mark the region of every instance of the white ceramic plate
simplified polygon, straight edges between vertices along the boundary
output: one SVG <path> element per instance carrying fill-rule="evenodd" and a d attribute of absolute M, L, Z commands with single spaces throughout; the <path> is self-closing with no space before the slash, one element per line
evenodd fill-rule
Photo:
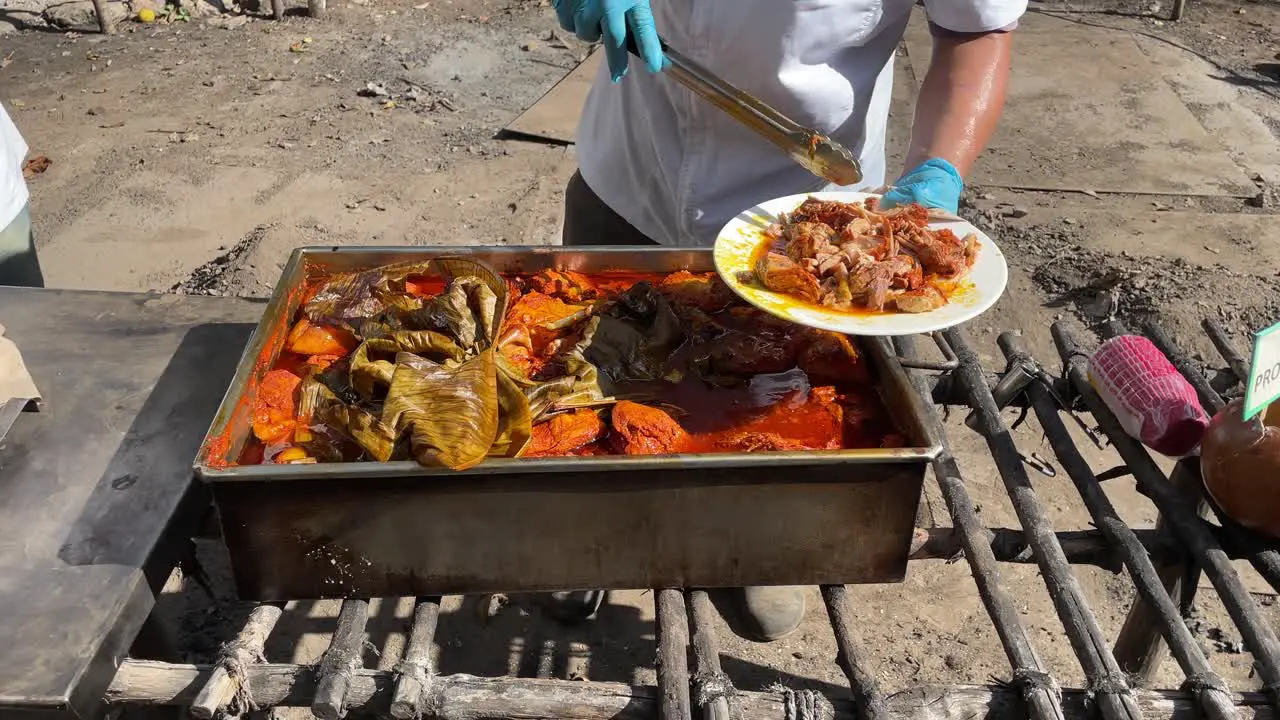
<path fill-rule="evenodd" d="M 739 272 L 752 270 L 752 259 L 758 247 L 766 240 L 764 230 L 777 220 L 778 213 L 794 211 L 807 197 L 846 202 L 859 202 L 875 195 L 870 193 L 835 191 L 795 195 L 772 200 L 745 211 L 733 219 L 721 230 L 714 247 L 714 261 L 719 275 L 740 297 L 760 309 L 783 319 L 807 326 L 851 335 L 870 336 L 897 336 L 932 332 L 964 323 L 986 311 L 1000 298 L 1007 284 L 1008 271 L 1004 255 L 989 237 L 966 221 L 934 221 L 929 227 L 950 229 L 960 238 L 974 232 L 979 240 L 980 247 L 974 267 L 946 305 L 927 313 L 876 313 L 828 309 L 770 291 L 755 283 L 743 283 L 738 278 Z"/>

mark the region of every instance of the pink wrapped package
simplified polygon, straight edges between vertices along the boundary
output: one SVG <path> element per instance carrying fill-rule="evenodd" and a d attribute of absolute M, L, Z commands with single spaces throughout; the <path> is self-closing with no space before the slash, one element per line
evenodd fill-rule
<path fill-rule="evenodd" d="M 1172 458 L 1180 458 L 1192 453 L 1199 445 L 1210 421 L 1198 400 L 1195 390 L 1151 341 L 1141 336 L 1125 335 L 1115 337 L 1101 344 L 1089 359 L 1089 377 L 1092 385 L 1129 435 L 1139 440 L 1149 448 Z"/>

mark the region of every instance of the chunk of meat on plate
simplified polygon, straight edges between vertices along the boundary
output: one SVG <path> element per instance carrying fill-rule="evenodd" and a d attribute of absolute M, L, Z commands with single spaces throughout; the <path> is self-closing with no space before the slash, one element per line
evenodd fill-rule
<path fill-rule="evenodd" d="M 613 406 L 611 422 L 613 431 L 612 442 L 619 451 L 628 455 L 663 455 L 683 452 L 689 444 L 689 435 L 671 416 L 661 409 L 629 401 L 621 401 Z"/>
<path fill-rule="evenodd" d="M 865 298 L 864 302 L 869 309 L 878 311 L 883 310 L 889 298 L 889 290 L 894 289 L 916 289 L 923 281 L 920 263 L 909 255 L 896 255 L 883 261 L 863 264 L 854 271 L 849 273 L 848 280 L 850 291 L 854 298 Z"/>
<path fill-rule="evenodd" d="M 946 304 L 947 300 L 939 290 L 931 285 L 927 285 L 918 289 L 905 292 L 895 297 L 895 303 L 899 311 L 906 313 L 920 313 L 929 312 L 939 308 Z"/>
<path fill-rule="evenodd" d="M 286 347 L 289 352 L 307 356 L 343 356 L 352 351 L 358 344 L 358 340 L 350 333 L 342 329 L 314 324 L 305 318 L 301 318 L 292 328 L 286 340 Z"/>
<path fill-rule="evenodd" d="M 596 412 L 589 409 L 581 408 L 571 412 L 554 415 L 548 420 L 534 426 L 530 442 L 522 456 L 526 457 L 557 456 L 567 455 L 599 440 L 605 430 L 605 425 Z"/>
<path fill-rule="evenodd" d="M 529 284 L 533 290 L 548 295 L 573 303 L 578 303 L 596 298 L 599 294 L 596 285 L 588 276 L 572 271 L 547 269 L 538 273 L 529 279 Z"/>
<path fill-rule="evenodd" d="M 793 262 L 802 263 L 807 259 L 816 258 L 819 250 L 834 244 L 837 233 L 832 227 L 823 223 L 809 222 L 799 222 L 785 227 L 784 236 L 787 242 L 786 247 L 786 254 Z"/>
<path fill-rule="evenodd" d="M 284 442 L 292 436 L 296 425 L 298 387 L 302 379 L 288 370 L 276 369 L 266 373 L 260 382 L 255 397 L 251 419 L 253 434 L 261 441 L 268 444 Z"/>
<path fill-rule="evenodd" d="M 865 212 L 853 203 L 847 203 L 836 201 L 824 201 L 810 196 L 797 208 L 789 214 L 789 221 L 793 223 L 808 222 L 823 223 L 838 231 L 842 229 L 849 223 L 865 216 Z"/>
<path fill-rule="evenodd" d="M 929 210 L 918 203 L 910 203 L 879 212 L 888 220 L 895 233 L 901 232 L 911 228 L 923 228 L 928 226 L 930 219 Z"/>
<path fill-rule="evenodd" d="M 760 257 L 754 269 L 757 279 L 769 290 L 794 297 L 807 302 L 816 303 L 819 299 L 820 288 L 817 277 L 785 255 L 769 252 Z"/>
<path fill-rule="evenodd" d="M 926 272 L 948 277 L 961 273 L 971 267 L 976 257 L 978 246 L 976 235 L 969 235 L 963 240 L 955 235 L 951 230 L 945 228 L 934 231 L 924 231 L 906 234 L 901 239 L 901 245 L 917 255 Z"/>

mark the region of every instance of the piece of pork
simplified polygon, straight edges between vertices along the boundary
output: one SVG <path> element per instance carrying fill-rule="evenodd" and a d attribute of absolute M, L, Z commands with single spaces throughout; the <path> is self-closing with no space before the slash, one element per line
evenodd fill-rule
<path fill-rule="evenodd" d="M 796 263 L 802 263 L 805 259 L 816 258 L 819 250 L 832 244 L 837 234 L 833 228 L 823 223 L 807 222 L 799 222 L 786 226 L 784 234 L 787 243 L 786 248 L 786 255 Z"/>
<path fill-rule="evenodd" d="M 808 302 L 815 303 L 819 301 L 820 285 L 816 276 L 785 255 L 771 252 L 761 256 L 754 269 L 756 277 L 766 288 L 774 292 L 789 295 Z"/>
<path fill-rule="evenodd" d="M 905 234 L 899 238 L 902 246 L 918 256 L 926 272 L 945 277 L 951 277 L 960 274 L 969 268 L 976 257 L 977 249 L 976 235 L 971 235 L 962 240 L 946 228 L 937 230 L 927 230 Z"/>
<path fill-rule="evenodd" d="M 939 290 L 929 284 L 920 288 L 901 293 L 895 299 L 895 304 L 899 311 L 907 313 L 920 313 L 932 311 L 946 304 L 946 299 Z"/>
<path fill-rule="evenodd" d="M 619 452 L 629 455 L 663 455 L 680 453 L 689 446 L 689 434 L 669 415 L 660 409 L 630 401 L 619 401 L 612 409 L 611 424 L 614 432 L 610 440 Z"/>
<path fill-rule="evenodd" d="M 595 442 L 603 435 L 605 427 L 596 412 L 590 409 L 582 408 L 570 412 L 554 415 L 548 420 L 533 427 L 532 436 L 523 456 L 528 457 L 557 456 L 565 455 Z"/>

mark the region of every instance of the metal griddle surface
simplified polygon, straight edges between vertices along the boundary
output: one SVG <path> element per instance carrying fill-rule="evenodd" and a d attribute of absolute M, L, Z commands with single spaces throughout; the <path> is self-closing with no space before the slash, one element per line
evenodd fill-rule
<path fill-rule="evenodd" d="M 98 702 L 155 600 L 145 568 L 158 568 L 151 580 L 162 584 L 191 523 L 205 507 L 202 485 L 192 483 L 191 462 L 264 305 L 241 299 L 0 288 L 0 316 L 45 397 L 44 411 L 22 415 L 0 445 L 0 639 L 0 717 L 19 709 L 67 709 L 83 718 Z"/>

